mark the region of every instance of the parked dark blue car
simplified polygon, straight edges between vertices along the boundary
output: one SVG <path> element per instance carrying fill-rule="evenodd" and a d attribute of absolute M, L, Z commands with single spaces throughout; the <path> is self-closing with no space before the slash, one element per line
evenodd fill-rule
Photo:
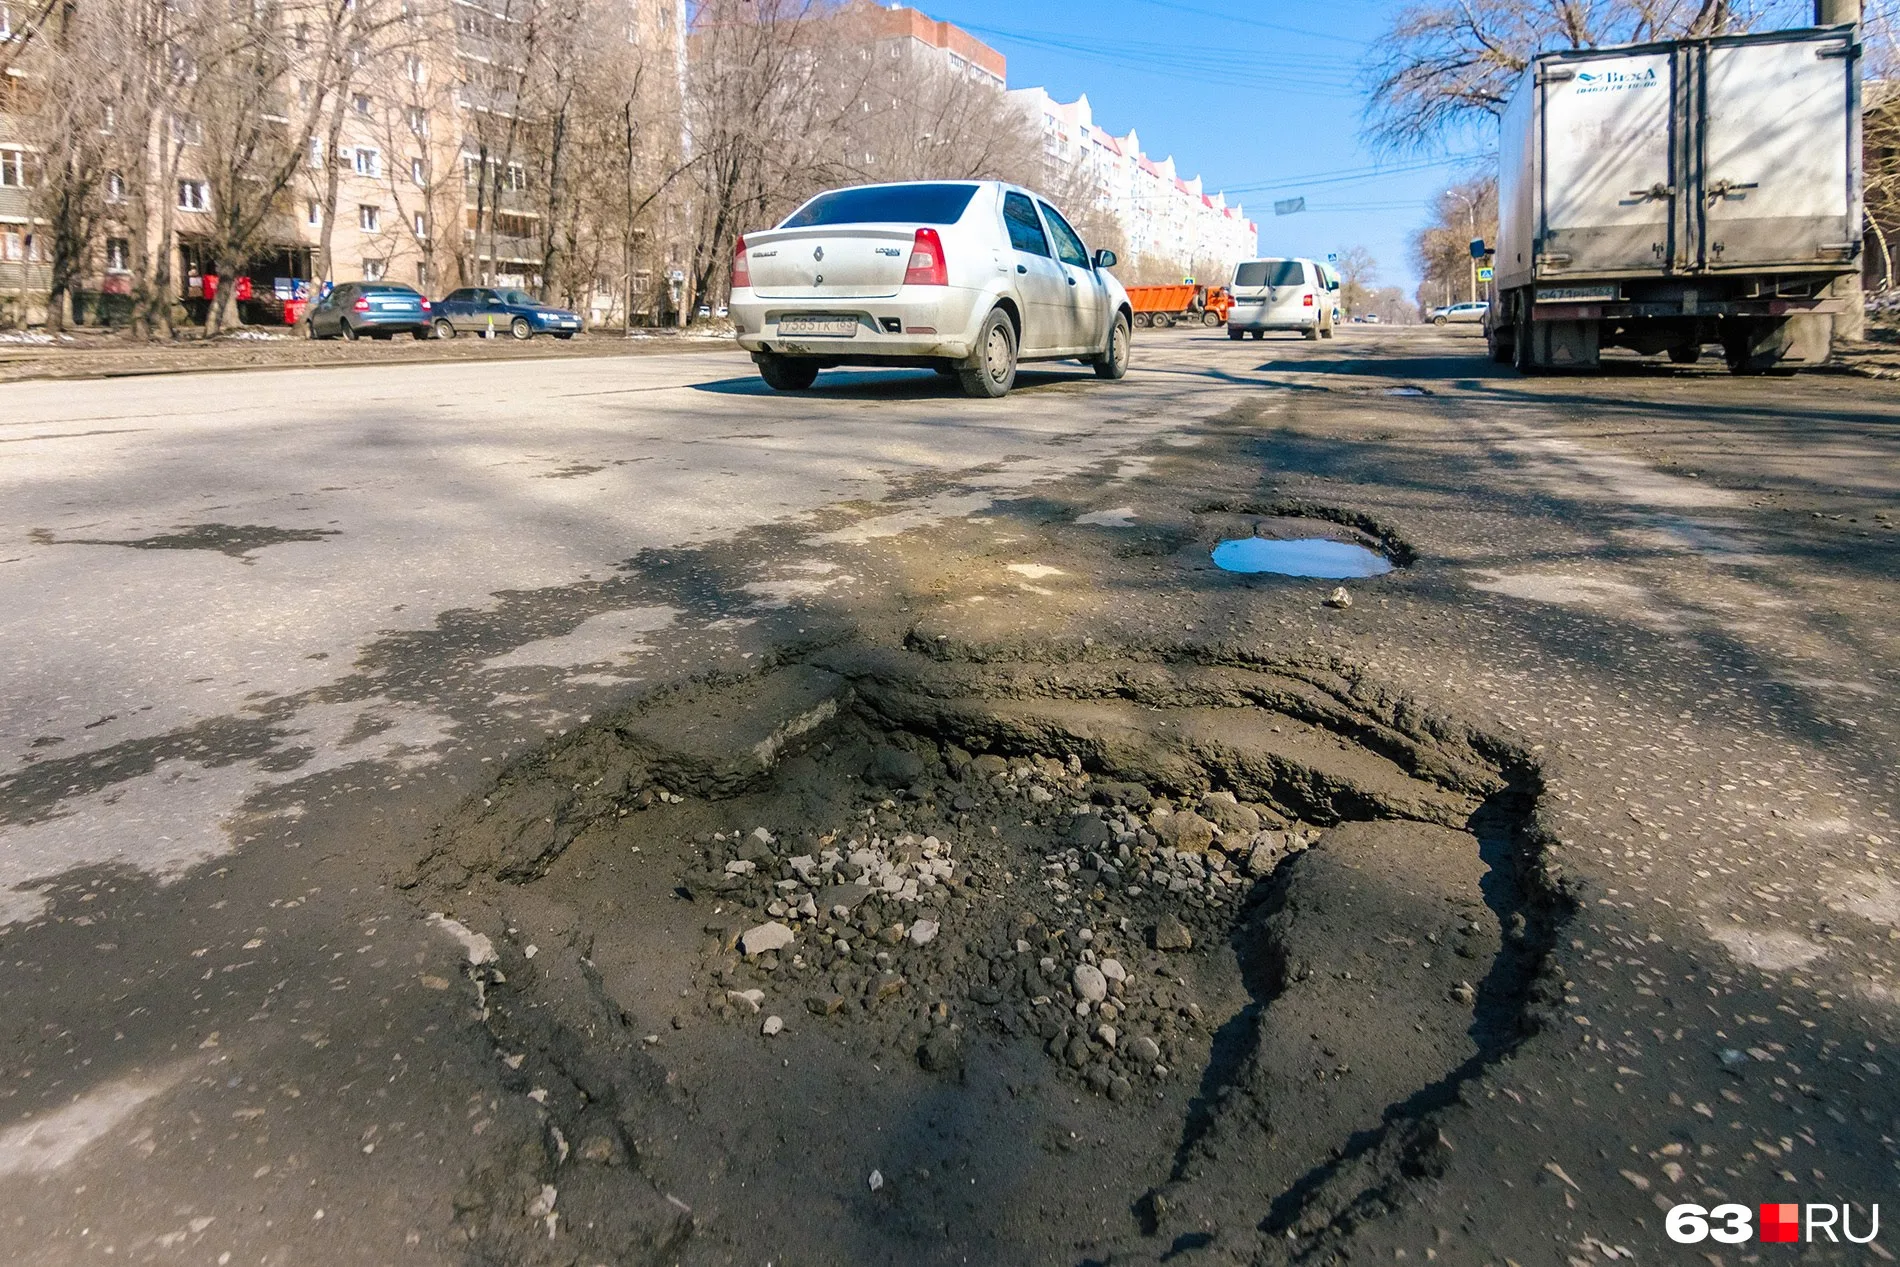
<path fill-rule="evenodd" d="M 431 302 L 407 285 L 377 282 L 349 282 L 338 285 L 328 294 L 313 304 L 306 316 L 305 330 L 308 338 L 317 339 L 339 336 L 352 340 L 364 335 L 384 339 L 406 331 L 418 339 L 427 337 L 430 328 Z"/>
<path fill-rule="evenodd" d="M 452 338 L 461 333 L 501 335 L 505 333 L 519 340 L 527 340 L 543 332 L 561 339 L 570 339 L 582 329 L 581 319 L 573 312 L 542 303 L 522 290 L 499 288 L 463 288 L 452 292 L 435 304 L 434 330 L 437 338 Z"/>

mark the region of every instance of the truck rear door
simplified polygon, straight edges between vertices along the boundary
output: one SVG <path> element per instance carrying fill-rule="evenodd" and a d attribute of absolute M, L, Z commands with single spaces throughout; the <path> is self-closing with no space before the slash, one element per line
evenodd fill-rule
<path fill-rule="evenodd" d="M 1766 264 L 1810 265 L 1849 258 L 1859 227 L 1850 153 L 1858 141 L 1853 118 L 1855 60 L 1846 34 L 1817 38 L 1713 45 L 1706 53 L 1702 180 L 1704 265 L 1712 269 L 1756 267 Z"/>
<path fill-rule="evenodd" d="M 1672 169 L 1674 72 L 1670 53 L 1663 51 L 1547 63 L 1543 76 L 1544 111 L 1543 160 L 1545 207 L 1541 254 L 1549 272 L 1568 274 L 1659 269 L 1672 264 L 1671 226 L 1675 181 Z"/>

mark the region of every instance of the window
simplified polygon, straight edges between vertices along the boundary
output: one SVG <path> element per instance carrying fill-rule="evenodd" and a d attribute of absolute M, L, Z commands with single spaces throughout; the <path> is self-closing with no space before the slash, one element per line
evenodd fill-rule
<path fill-rule="evenodd" d="M 426 228 L 426 217 L 422 211 L 413 212 L 412 223 L 415 236 L 419 238 L 424 238 L 428 236 Z"/>
<path fill-rule="evenodd" d="M 361 275 L 367 280 L 381 280 L 386 274 L 387 260 L 379 258 L 364 258 L 361 264 Z"/>
<path fill-rule="evenodd" d="M 420 157 L 411 157 L 409 166 L 411 182 L 420 187 L 427 185 L 424 159 Z"/>
<path fill-rule="evenodd" d="M 324 161 L 324 140 L 319 137 L 310 137 L 309 142 L 308 164 L 313 168 L 322 168 Z"/>
<path fill-rule="evenodd" d="M 208 183 L 203 181 L 189 180 L 180 180 L 178 184 L 178 209 L 183 210 L 201 212 L 209 210 L 210 200 Z"/>
<path fill-rule="evenodd" d="M 105 266 L 108 272 L 125 272 L 129 270 L 129 239 L 115 237 L 106 239 Z"/>
<path fill-rule="evenodd" d="M 1235 287 L 1294 286 L 1305 284 L 1305 274 L 1301 263 L 1296 260 L 1265 260 L 1243 263 L 1237 267 L 1234 279 Z"/>
<path fill-rule="evenodd" d="M 425 110 L 418 106 L 409 106 L 406 111 L 407 122 L 412 133 L 420 137 L 427 135 L 427 115 Z"/>
<path fill-rule="evenodd" d="M 1049 245 L 1033 205 L 1026 195 L 1010 191 L 1005 197 L 1004 215 L 1012 247 L 1018 251 L 1047 257 L 1051 255 Z"/>
<path fill-rule="evenodd" d="M 318 200 L 312 199 L 307 201 L 306 208 L 306 223 L 311 226 L 319 226 L 322 222 L 322 204 Z"/>
<path fill-rule="evenodd" d="M 818 196 L 787 219 L 782 227 L 792 228 L 842 224 L 892 222 L 948 225 L 958 223 L 977 190 L 974 184 L 917 184 L 840 190 Z"/>
<path fill-rule="evenodd" d="M 426 262 L 418 262 L 416 266 L 417 288 L 427 288 L 431 283 L 430 269 Z"/>
<path fill-rule="evenodd" d="M 103 113 L 100 128 L 100 132 L 108 135 L 114 133 L 116 126 L 116 107 L 110 103 L 103 106 Z"/>
<path fill-rule="evenodd" d="M 1057 258 L 1066 264 L 1085 269 L 1090 267 L 1088 254 L 1085 246 L 1069 224 L 1048 203 L 1044 202 L 1039 205 L 1055 243 Z"/>
<path fill-rule="evenodd" d="M 24 149 L 0 149 L 0 188 L 27 188 L 31 170 Z"/>
<path fill-rule="evenodd" d="M 380 153 L 374 149 L 360 146 L 353 151 L 353 169 L 358 175 L 373 176 L 381 176 Z"/>
<path fill-rule="evenodd" d="M 112 171 L 107 174 L 105 182 L 105 198 L 108 203 L 122 203 L 125 199 L 125 184 L 122 172 Z"/>
<path fill-rule="evenodd" d="M 359 210 L 359 228 L 366 232 L 375 232 L 379 230 L 380 210 L 377 206 L 369 205 L 360 205 Z"/>
<path fill-rule="evenodd" d="M 295 49 L 299 52 L 309 51 L 309 31 L 308 24 L 304 22 L 298 22 L 293 29 L 293 41 Z"/>
<path fill-rule="evenodd" d="M 527 175 L 524 166 L 515 162 L 507 165 L 505 188 L 514 191 L 526 190 L 527 186 Z"/>
<path fill-rule="evenodd" d="M 173 142 L 182 145 L 198 145 L 203 143 L 203 131 L 201 121 L 194 116 L 188 115 L 172 115 L 170 123 Z"/>
<path fill-rule="evenodd" d="M 473 185 L 479 183 L 481 170 L 481 160 L 476 156 L 463 155 L 465 184 Z"/>
<path fill-rule="evenodd" d="M 6 5 L 0 5 L 0 43 L 11 39 L 13 34 L 12 29 L 10 11 Z"/>
<path fill-rule="evenodd" d="M 358 93 L 353 96 L 352 103 L 352 108 L 356 114 L 366 116 L 370 114 L 372 109 L 371 98 L 365 94 Z"/>
<path fill-rule="evenodd" d="M 425 74 L 423 61 L 420 56 L 412 53 L 405 57 L 405 72 L 407 77 L 411 82 L 419 84 L 423 83 Z"/>
<path fill-rule="evenodd" d="M 22 230 L 9 226 L 0 230 L 0 261 L 18 261 L 24 258 Z"/>

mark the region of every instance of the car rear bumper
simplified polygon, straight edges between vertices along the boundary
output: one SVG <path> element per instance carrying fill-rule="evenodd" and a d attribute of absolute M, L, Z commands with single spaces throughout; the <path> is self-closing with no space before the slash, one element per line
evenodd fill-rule
<path fill-rule="evenodd" d="M 749 352 L 818 358 L 845 363 L 875 363 L 882 360 L 924 362 L 967 359 L 972 354 L 979 293 L 958 287 L 904 287 L 893 297 L 872 299 L 813 299 L 775 300 L 755 298 L 742 291 L 734 296 L 729 306 L 739 345 Z M 780 319 L 819 316 L 851 317 L 855 324 L 851 336 L 779 334 Z"/>
<path fill-rule="evenodd" d="M 346 318 L 354 328 L 374 330 L 403 330 L 426 329 L 430 324 L 430 316 L 426 314 L 407 313 L 395 314 L 369 312 L 365 313 L 351 313 Z"/>
<path fill-rule="evenodd" d="M 1227 315 L 1228 328 L 1244 331 L 1302 331 L 1311 329 L 1320 324 L 1319 309 L 1300 309 L 1292 312 L 1263 305 L 1236 304 Z"/>

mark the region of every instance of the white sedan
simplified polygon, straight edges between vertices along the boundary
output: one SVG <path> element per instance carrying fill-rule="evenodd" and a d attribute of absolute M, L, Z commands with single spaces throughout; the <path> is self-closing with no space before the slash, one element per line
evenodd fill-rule
<path fill-rule="evenodd" d="M 1000 398 L 1009 391 L 1023 361 L 1080 359 L 1106 379 L 1120 379 L 1128 369 L 1132 308 L 1124 288 L 1107 270 L 1117 262 L 1112 251 L 1091 252 L 1050 202 L 1023 188 L 994 181 L 873 185 L 830 191 L 814 197 L 774 229 L 745 235 L 735 244 L 730 308 L 740 345 L 751 353 L 765 382 L 781 392 L 809 388 L 821 370 L 841 365 L 926 367 L 958 379 L 967 395 Z"/>
<path fill-rule="evenodd" d="M 1430 319 L 1434 325 L 1444 325 L 1450 323 L 1480 323 L 1484 321 L 1489 308 L 1489 303 L 1485 301 L 1475 301 L 1439 307 L 1431 310 Z"/>

